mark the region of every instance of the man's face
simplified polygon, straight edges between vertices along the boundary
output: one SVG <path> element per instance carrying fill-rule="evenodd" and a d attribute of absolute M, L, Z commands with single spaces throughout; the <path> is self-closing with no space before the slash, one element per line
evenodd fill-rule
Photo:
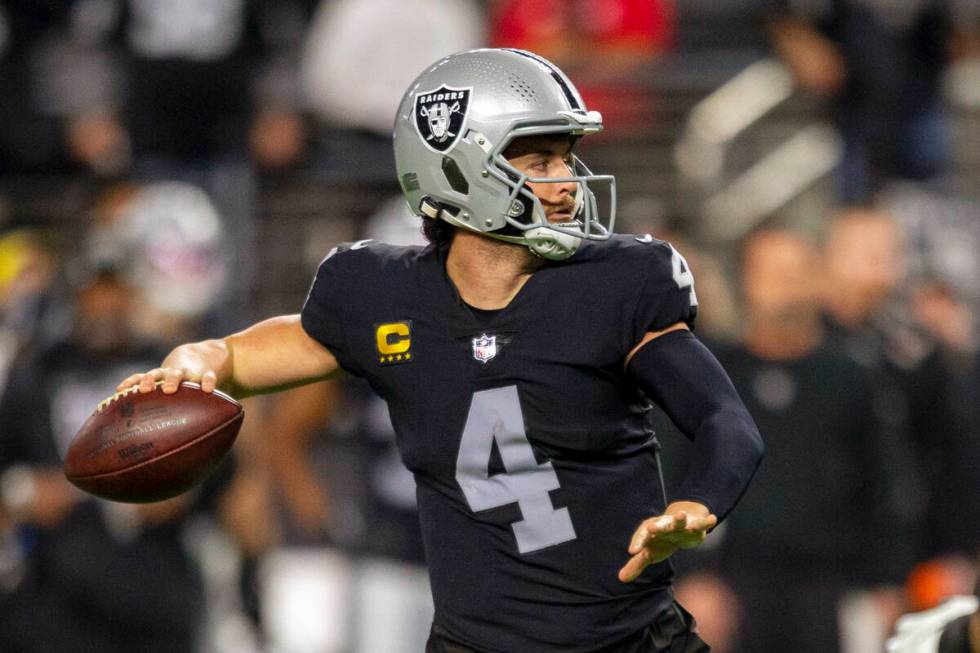
<path fill-rule="evenodd" d="M 93 281 L 78 291 L 76 299 L 78 314 L 77 328 L 86 346 L 95 351 L 108 351 L 125 345 L 129 339 L 133 290 L 114 273 L 101 273 Z"/>
<path fill-rule="evenodd" d="M 759 233 L 751 237 L 743 254 L 742 283 L 748 310 L 758 318 L 778 322 L 793 321 L 816 315 L 819 297 L 816 270 L 816 249 L 803 239 L 789 232 L 774 230 Z"/>
<path fill-rule="evenodd" d="M 891 294 L 901 281 L 905 273 L 904 243 L 900 228 L 889 215 L 871 211 L 853 211 L 837 218 L 828 235 L 824 259 L 829 291 L 846 295 L 852 304 L 862 307 L 865 312 L 873 312 Z"/>
<path fill-rule="evenodd" d="M 573 140 L 566 136 L 536 136 L 517 139 L 505 150 L 504 155 L 515 168 L 532 178 L 552 177 L 557 178 L 573 176 L 574 172 L 572 168 L 572 152 Z M 575 213 L 577 184 L 573 182 L 528 182 L 527 185 L 540 201 L 549 221 L 555 223 L 571 222 Z"/>

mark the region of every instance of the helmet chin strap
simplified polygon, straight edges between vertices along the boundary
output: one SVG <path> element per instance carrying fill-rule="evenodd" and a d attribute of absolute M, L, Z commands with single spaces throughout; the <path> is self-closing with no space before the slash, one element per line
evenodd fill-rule
<path fill-rule="evenodd" d="M 502 236 L 493 232 L 476 232 L 489 237 L 513 243 L 525 243 L 532 253 L 544 259 L 556 261 L 567 259 L 575 253 L 582 242 L 582 238 L 571 234 L 557 231 L 546 226 L 537 226 L 523 232 L 522 237 Z M 451 223 L 459 227 L 472 230 L 472 226 L 458 222 L 453 216 L 447 216 L 444 210 L 426 197 L 420 207 L 423 214 L 430 219 L 446 219 Z M 576 207 L 573 215 L 578 216 L 582 208 L 581 193 L 576 198 Z"/>
<path fill-rule="evenodd" d="M 539 226 L 528 230 L 523 234 L 532 253 L 549 260 L 563 260 L 575 253 L 583 240 L 579 237 L 556 231 L 547 227 Z"/>
<path fill-rule="evenodd" d="M 582 238 L 566 233 L 557 231 L 544 226 L 539 226 L 528 230 L 524 234 L 529 248 L 534 254 L 549 260 L 565 260 L 576 252 L 582 241 Z M 583 210 L 585 190 L 580 184 L 578 190 L 575 194 L 575 204 L 572 213 L 573 219 L 577 219 Z"/>

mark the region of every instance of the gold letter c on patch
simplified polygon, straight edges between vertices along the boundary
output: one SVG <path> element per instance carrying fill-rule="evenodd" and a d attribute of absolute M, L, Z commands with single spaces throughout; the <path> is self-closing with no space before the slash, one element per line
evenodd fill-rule
<path fill-rule="evenodd" d="M 409 325 L 404 322 L 381 324 L 376 331 L 376 341 L 378 352 L 384 355 L 399 354 L 407 352 L 411 348 L 410 330 Z"/>

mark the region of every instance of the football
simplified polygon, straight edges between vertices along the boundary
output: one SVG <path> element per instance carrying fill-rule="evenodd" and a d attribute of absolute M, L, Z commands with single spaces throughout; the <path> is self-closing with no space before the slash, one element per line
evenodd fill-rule
<path fill-rule="evenodd" d="M 98 497 L 120 502 L 143 503 L 164 500 L 180 494 L 204 480 L 221 462 L 235 441 L 244 417 L 242 405 L 231 397 L 218 391 L 206 393 L 195 383 L 183 382 L 175 394 L 164 394 L 158 387 L 151 393 L 139 393 L 137 387 L 132 387 L 101 402 L 73 439 L 65 456 L 64 473 L 68 480 L 81 489 Z"/>

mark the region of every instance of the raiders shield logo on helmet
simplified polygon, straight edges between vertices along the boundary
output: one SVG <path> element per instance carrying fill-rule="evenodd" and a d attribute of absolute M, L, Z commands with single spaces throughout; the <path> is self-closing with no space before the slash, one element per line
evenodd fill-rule
<path fill-rule="evenodd" d="M 439 153 L 444 153 L 452 149 L 462 134 L 465 126 L 471 92 L 471 88 L 454 88 L 443 85 L 436 89 L 418 93 L 415 100 L 415 124 L 420 137 L 427 147 Z"/>

